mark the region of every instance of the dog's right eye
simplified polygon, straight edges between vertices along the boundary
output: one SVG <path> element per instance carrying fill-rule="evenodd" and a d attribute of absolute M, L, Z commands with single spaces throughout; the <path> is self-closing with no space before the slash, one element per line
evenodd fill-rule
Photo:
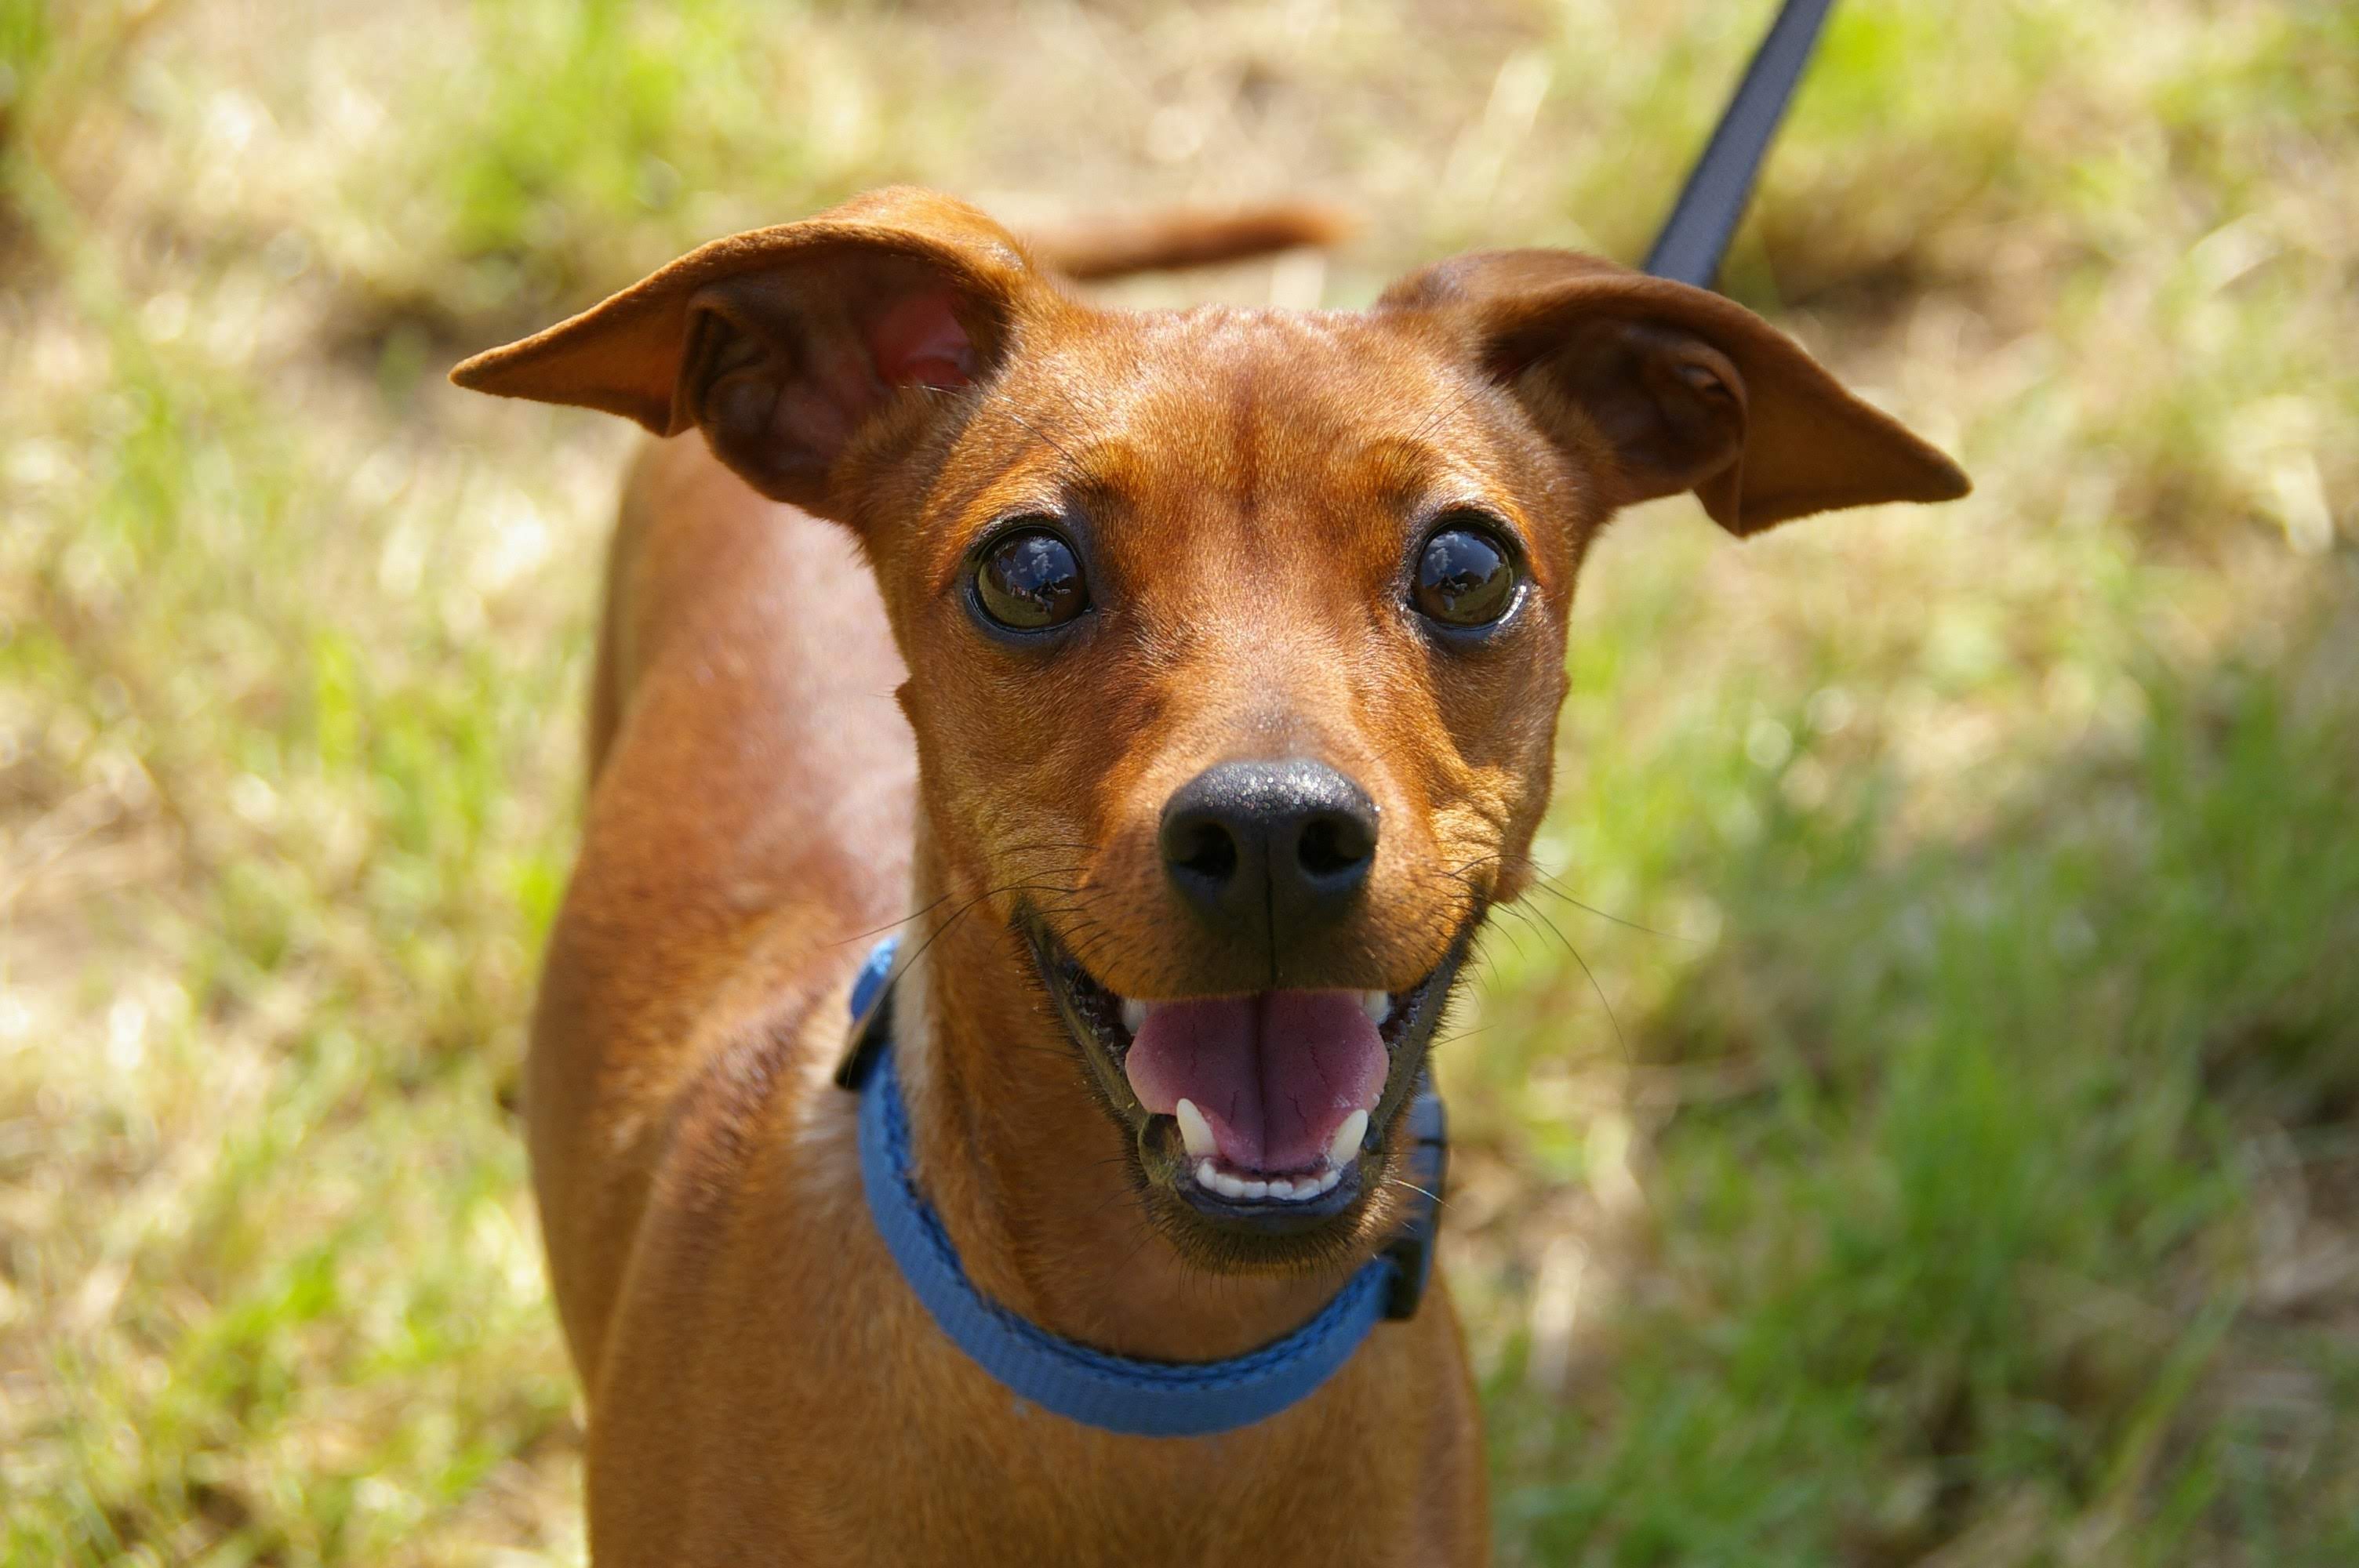
<path fill-rule="evenodd" d="M 1476 514 L 1461 513 L 1445 519 L 1443 525 L 1429 536 L 1419 553 L 1410 588 L 1411 602 L 1420 614 L 1443 626 L 1459 631 L 1474 631 L 1502 620 L 1516 604 L 1519 584 L 1514 561 L 1497 532 Z"/>
<path fill-rule="evenodd" d="M 1089 596 L 1081 566 L 1071 545 L 1057 534 L 1042 528 L 1024 528 L 1007 533 L 991 543 L 978 560 L 973 582 L 976 599 L 984 614 L 999 626 L 1015 631 L 1040 631 L 1068 622 L 1088 609 Z"/>

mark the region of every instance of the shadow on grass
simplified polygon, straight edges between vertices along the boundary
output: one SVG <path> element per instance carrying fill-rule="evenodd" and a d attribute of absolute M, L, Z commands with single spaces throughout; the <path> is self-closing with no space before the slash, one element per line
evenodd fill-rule
<path fill-rule="evenodd" d="M 1619 1303 L 1585 1344 L 1561 1400 L 1535 1391 L 1515 1348 L 1493 1390 L 1504 1532 L 1531 1561 L 1630 1563 L 2349 1563 L 2359 1553 L 2359 585 L 2348 558 L 2327 564 L 2333 600 L 2272 650 L 2195 672 L 2147 671 L 2143 722 L 2057 757 L 1968 838 L 1896 844 L 1893 791 L 1875 783 L 1803 806 L 1780 784 L 1811 744 L 1761 776 L 1761 831 L 1711 874 L 1728 935 L 1632 1035 L 1646 1074 L 1741 1088 L 1677 1105 L 1656 1130 L 1644 1169 L 1647 1201 Z"/>

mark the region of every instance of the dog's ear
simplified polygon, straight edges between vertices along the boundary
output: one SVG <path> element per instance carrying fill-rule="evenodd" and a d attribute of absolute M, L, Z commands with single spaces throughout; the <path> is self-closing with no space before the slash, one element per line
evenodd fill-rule
<path fill-rule="evenodd" d="M 1740 536 L 1812 512 L 1891 501 L 1938 502 L 1966 494 L 1970 481 L 1951 460 L 1886 416 L 1851 395 L 1798 345 L 1751 312 L 1722 297 L 1570 252 L 1527 250 L 1472 254 L 1430 266 L 1395 284 L 1377 308 L 1431 316 L 1455 334 L 1485 372 L 1512 391 L 1544 433 L 1601 476 L 1611 508 L 1692 489 L 1714 520 Z"/>
<path fill-rule="evenodd" d="M 899 188 L 876 191 L 804 222 L 745 232 L 704 245 L 585 312 L 531 337 L 471 358 L 450 373 L 460 387 L 619 413 L 660 436 L 701 426 L 715 455 L 765 495 L 841 519 L 852 506 L 841 465 L 918 437 L 962 402 L 940 394 L 985 379 L 1005 351 L 1027 297 L 1051 294 L 1011 235 L 973 207 L 929 191 Z"/>

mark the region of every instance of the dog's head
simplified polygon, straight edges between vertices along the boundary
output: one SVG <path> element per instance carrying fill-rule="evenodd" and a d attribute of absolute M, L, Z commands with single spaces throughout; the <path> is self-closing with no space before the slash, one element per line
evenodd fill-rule
<path fill-rule="evenodd" d="M 1967 481 L 1949 460 L 1847 393 L 1790 341 L 1727 299 L 1564 252 L 1473 254 L 1413 274 L 1364 312 L 1106 312 L 1072 298 L 987 217 L 939 195 L 894 189 L 797 223 L 709 244 L 582 316 L 460 368 L 461 385 L 618 412 L 663 435 L 699 426 L 715 454 L 760 492 L 848 525 L 874 566 L 911 677 L 901 697 L 920 752 L 921 806 L 947 896 L 980 900 L 1028 949 L 1040 986 L 1136 1153 L 1136 1173 L 1158 1218 L 1204 1255 L 1268 1261 L 1370 1228 L 1371 1194 L 1398 1142 L 1399 1116 L 1472 936 L 1491 905 L 1517 895 L 1548 789 L 1575 574 L 1590 543 L 1615 508 L 1685 490 L 1738 535 L 1820 509 L 1962 495 Z"/>

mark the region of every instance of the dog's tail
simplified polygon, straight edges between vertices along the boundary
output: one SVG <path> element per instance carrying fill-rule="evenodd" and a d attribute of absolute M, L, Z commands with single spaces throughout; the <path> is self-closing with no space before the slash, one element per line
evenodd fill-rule
<path fill-rule="evenodd" d="M 1176 209 L 1040 232 L 1031 237 L 1030 247 L 1037 260 L 1057 273 L 1078 281 L 1103 280 L 1146 272 L 1195 267 L 1246 259 L 1298 248 L 1332 246 L 1349 236 L 1357 225 L 1338 209 L 1304 201 L 1224 210 Z"/>

